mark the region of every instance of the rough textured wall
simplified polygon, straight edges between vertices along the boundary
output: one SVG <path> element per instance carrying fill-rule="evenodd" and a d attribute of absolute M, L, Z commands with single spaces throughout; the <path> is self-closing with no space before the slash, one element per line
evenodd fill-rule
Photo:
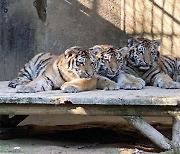
<path fill-rule="evenodd" d="M 180 55 L 180 0 L 107 0 L 91 0 L 91 5 L 89 0 L 77 0 L 82 4 L 89 8 L 96 8 L 96 11 L 99 16 L 108 21 L 125 33 L 125 34 L 133 36 L 142 37 L 146 37 L 152 39 L 160 38 L 163 43 L 161 47 L 162 53 L 175 53 Z M 123 36 L 119 36 L 120 39 L 124 39 Z"/>
<path fill-rule="evenodd" d="M 80 45 L 89 47 L 95 44 L 111 44 L 120 45 L 120 38 L 126 39 L 127 35 L 125 32 L 115 25 L 104 18 L 99 14 L 98 15 L 98 10 L 99 2 L 95 0 L 80 1 L 72 0 L 47 0 L 47 19 L 44 25 L 44 34 L 40 41 L 44 44 L 39 46 L 39 50 L 47 50 L 55 53 L 64 51 L 68 47 L 76 45 Z M 121 22 L 118 18 L 116 22 Z M 107 0 L 105 4 L 109 3 Z M 108 14 L 105 11 L 104 14 Z M 109 13 L 108 16 L 109 18 Z"/>
<path fill-rule="evenodd" d="M 36 22 L 38 19 L 36 16 L 36 11 L 31 5 L 32 2 L 27 0 L 0 0 L 0 80 L 8 80 L 14 78 L 17 73 L 24 63 L 28 61 L 34 54 L 37 48 L 37 41 L 36 37 L 37 29 Z"/>
<path fill-rule="evenodd" d="M 157 38 L 161 38 L 163 42 L 161 49 L 162 53 L 176 53 L 180 55 L 179 51 L 180 51 L 180 1 L 178 0 L 99 0 L 32 0 L 0 0 L 0 76 L 0 80 L 8 80 L 14 78 L 19 70 L 23 65 L 26 62 L 35 54 L 39 52 L 44 52 L 61 53 L 68 47 L 76 45 L 80 45 L 89 47 L 95 44 L 104 44 L 123 45 L 124 43 L 130 35 L 140 37 Z"/>
<path fill-rule="evenodd" d="M 161 39 L 163 43 L 161 47 L 162 54 L 163 53 L 176 53 L 180 56 L 180 1 L 178 0 L 135 0 L 131 1 L 129 0 L 123 2 L 124 16 L 124 30 L 126 33 L 131 34 L 136 36 L 140 36 L 147 37 L 155 39 L 155 38 L 159 38 Z"/>

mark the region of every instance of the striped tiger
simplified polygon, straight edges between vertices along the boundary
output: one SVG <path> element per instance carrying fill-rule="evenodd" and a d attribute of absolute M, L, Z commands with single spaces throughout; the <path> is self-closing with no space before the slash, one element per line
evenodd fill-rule
<path fill-rule="evenodd" d="M 172 81 L 180 82 L 180 57 L 174 54 L 170 54 L 172 55 L 164 55 L 160 56 L 159 64 L 162 70 L 167 74 L 174 80 Z"/>
<path fill-rule="evenodd" d="M 122 48 L 120 47 L 118 48 L 111 45 L 95 45 L 94 47 L 90 48 L 96 55 L 100 63 L 100 67 L 98 73 L 99 75 L 104 76 L 118 83 L 119 87 L 123 89 L 130 89 L 134 90 L 141 89 L 145 86 L 145 81 L 140 78 L 135 77 L 132 75 L 128 74 L 123 71 L 124 67 L 125 63 L 126 65 L 125 59 L 127 52 L 128 54 L 129 49 L 126 47 Z"/>
<path fill-rule="evenodd" d="M 160 55 L 158 49 L 161 44 L 161 40 L 151 40 L 144 38 L 132 38 L 128 39 L 127 47 L 130 48 L 130 52 L 128 53 L 126 57 L 126 61 L 127 63 L 125 68 L 125 72 L 133 75 L 137 77 L 140 77 L 145 81 L 146 85 L 150 85 L 155 86 L 162 88 L 169 89 L 175 89 L 180 88 L 180 83 L 175 81 L 179 81 L 179 76 L 180 70 L 179 72 L 179 67 L 180 61 L 179 63 L 179 58 L 173 58 L 169 56 Z"/>
<path fill-rule="evenodd" d="M 44 91 L 61 88 L 62 91 L 72 93 L 96 89 L 113 90 L 119 89 L 118 84 L 102 76 L 97 76 L 96 73 L 98 71 L 99 65 L 96 56 L 87 49 L 77 46 L 68 49 L 62 54 L 60 56 L 47 53 L 41 53 L 33 57 L 24 67 L 18 74 L 17 78 L 11 81 L 8 86 L 16 89 L 17 92 L 28 93 L 35 93 L 40 91 Z"/>

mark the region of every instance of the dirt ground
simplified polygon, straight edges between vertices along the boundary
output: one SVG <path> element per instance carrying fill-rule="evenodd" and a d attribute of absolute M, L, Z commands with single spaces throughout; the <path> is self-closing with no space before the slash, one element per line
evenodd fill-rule
<path fill-rule="evenodd" d="M 132 152 L 136 150 L 130 149 L 125 149 L 118 147 L 118 144 L 108 144 L 102 145 L 104 144 L 90 143 L 86 144 L 74 143 L 65 143 L 58 141 L 39 140 L 37 139 L 13 139 L 15 140 L 10 140 L 0 141 L 0 153 L 4 153 L 9 154 L 13 153 L 24 154 L 72 154 L 70 153 L 77 154 L 94 154 L 92 153 L 101 154 L 129 154 L 134 153 Z"/>
<path fill-rule="evenodd" d="M 66 142 L 50 140 L 34 139 L 30 138 L 32 139 L 21 139 L 1 140 L 0 143 L 0 153 L 11 154 L 17 153 L 20 154 L 69 154 L 73 153 L 74 154 L 86 154 L 84 153 L 91 154 L 93 153 L 98 154 L 143 154 L 143 151 L 138 149 L 139 148 L 128 148 L 128 145 L 120 143 L 111 143 L 107 144 L 97 143 L 88 143 L 70 142 Z M 153 150 L 151 148 L 147 148 L 148 151 Z M 151 153 L 153 152 L 147 152 L 149 153 L 147 154 Z"/>
<path fill-rule="evenodd" d="M 111 118 L 112 122 L 100 122 L 103 119 L 99 116 L 100 120 L 96 117 L 96 123 L 92 123 L 93 118 L 85 118 L 84 123 L 80 124 L 78 120 L 82 122 L 84 120 L 80 117 L 74 118 L 64 116 L 62 122 L 67 125 L 63 125 L 53 126 L 57 121 L 59 117 L 55 116 L 50 119 L 46 118 L 46 116 L 39 116 L 34 117 L 30 117 L 20 125 L 17 129 L 9 130 L 9 140 L 0 140 L 0 154 L 77 154 L 141 154 L 152 154 L 164 152 L 156 146 L 150 141 L 129 125 L 120 120 L 115 119 Z M 154 124 L 154 119 L 150 119 L 146 118 L 146 120 L 153 124 L 156 129 L 159 129 L 165 136 L 170 138 L 171 134 L 171 130 L 170 126 L 171 120 L 163 118 L 164 119 L 156 119 Z M 68 123 L 72 123 L 74 119 L 74 125 L 68 125 Z M 104 116 L 104 121 L 107 119 Z M 42 126 L 44 125 L 50 125 L 48 126 Z M 69 118 L 71 120 L 68 122 Z M 117 121 L 117 123 L 113 122 Z M 39 124 L 38 126 L 35 124 Z"/>
<path fill-rule="evenodd" d="M 48 128 L 36 126 L 28 126 L 19 128 L 18 132 L 12 131 L 10 137 L 12 139 L 4 140 L 0 140 L 0 154 L 15 154 L 13 153 L 22 154 L 80 154 L 112 154 L 143 154 L 158 153 L 163 151 L 157 147 L 147 139 L 143 136 L 137 132 L 128 130 L 122 131 L 117 131 L 110 128 L 106 129 L 98 127 L 94 128 L 86 128 L 74 130 L 62 131 L 63 130 L 58 131 L 51 128 Z M 170 130 L 166 130 L 168 131 L 164 133 L 166 133 Z"/>
<path fill-rule="evenodd" d="M 88 144 L 68 143 L 63 143 L 59 141 L 54 141 L 35 139 L 12 139 L 14 140 L 10 140 L 0 141 L 0 152 L 2 153 L 6 153 L 11 154 L 9 153 L 28 154 L 61 154 L 61 153 L 65 154 L 76 153 L 80 154 L 89 153 L 96 153 L 100 154 L 107 153 L 117 154 L 119 152 L 119 148 L 115 147 L 114 147 L 111 145 L 106 147 L 106 146 L 99 145 L 93 144 Z"/>

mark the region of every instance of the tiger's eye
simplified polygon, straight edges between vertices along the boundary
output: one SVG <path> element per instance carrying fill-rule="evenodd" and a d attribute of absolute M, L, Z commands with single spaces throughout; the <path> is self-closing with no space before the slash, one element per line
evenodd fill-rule
<path fill-rule="evenodd" d="M 138 50 L 140 53 L 144 53 L 145 48 L 144 47 L 140 45 L 139 47 L 138 45 Z"/>
<path fill-rule="evenodd" d="M 81 57 L 78 57 L 77 61 L 80 63 L 84 63 L 85 62 L 85 58 Z"/>
<path fill-rule="evenodd" d="M 138 55 L 134 55 L 134 58 L 138 58 Z"/>
<path fill-rule="evenodd" d="M 104 55 L 103 58 L 105 59 L 109 59 L 109 56 L 108 55 Z"/>

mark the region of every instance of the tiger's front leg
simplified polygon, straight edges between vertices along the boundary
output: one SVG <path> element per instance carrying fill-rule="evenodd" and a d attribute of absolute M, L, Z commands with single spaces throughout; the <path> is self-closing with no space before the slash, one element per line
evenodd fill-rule
<path fill-rule="evenodd" d="M 75 93 L 83 91 L 93 90 L 96 89 L 97 78 L 88 78 L 90 79 L 84 78 L 79 78 L 72 80 L 73 81 L 66 82 L 61 86 L 61 90 L 64 92 L 69 93 Z"/>
<path fill-rule="evenodd" d="M 143 79 L 135 77 L 135 76 L 122 72 L 117 76 L 117 82 L 120 87 L 120 88 L 128 90 L 139 90 L 144 88 L 145 86 L 145 81 Z"/>
<path fill-rule="evenodd" d="M 20 85 L 25 85 L 29 83 L 30 82 L 32 81 L 27 79 L 28 80 L 26 80 L 22 78 L 17 78 L 15 79 L 14 79 L 9 82 L 8 87 L 15 88 Z"/>
<path fill-rule="evenodd" d="M 115 90 L 119 89 L 119 88 L 118 84 L 105 77 L 101 76 L 95 76 L 97 77 L 89 78 L 91 79 L 81 78 L 75 79 L 69 82 L 65 82 L 61 87 L 61 89 L 63 92 L 70 93 L 75 93 L 83 91 L 96 90 L 94 89 L 111 90 Z"/>
<path fill-rule="evenodd" d="M 116 90 L 120 89 L 119 85 L 115 82 L 103 76 L 97 76 L 97 89 L 108 90 Z"/>
<path fill-rule="evenodd" d="M 41 76 L 39 77 L 38 77 L 32 81 L 25 85 L 20 85 L 16 87 L 16 92 L 21 93 L 34 93 L 42 91 L 45 91 L 53 89 L 53 85 L 54 87 L 52 80 L 45 76 Z"/>
<path fill-rule="evenodd" d="M 178 82 L 173 81 L 173 79 L 168 75 L 164 73 L 159 73 L 161 74 L 157 74 L 154 78 L 154 80 L 153 85 L 161 88 L 168 89 L 180 89 L 180 83 Z"/>

